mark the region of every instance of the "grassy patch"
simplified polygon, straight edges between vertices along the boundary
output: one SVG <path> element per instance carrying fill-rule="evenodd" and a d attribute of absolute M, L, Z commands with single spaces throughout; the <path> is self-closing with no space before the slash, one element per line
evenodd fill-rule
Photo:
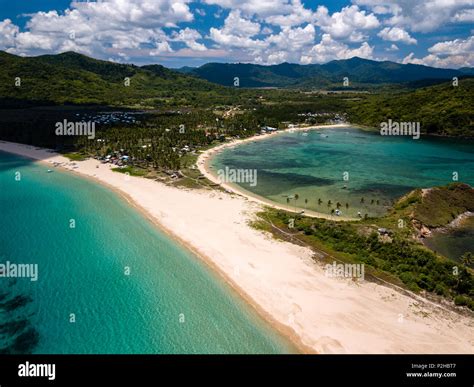
<path fill-rule="evenodd" d="M 63 156 L 66 157 L 72 161 L 83 161 L 87 159 L 87 156 L 81 153 L 73 152 L 71 153 L 64 153 Z"/>
<path fill-rule="evenodd" d="M 188 178 L 185 177 L 172 182 L 171 185 L 175 186 L 176 187 L 186 188 L 193 189 L 200 189 L 204 188 L 203 185 L 199 184 L 196 180 Z"/>
<path fill-rule="evenodd" d="M 126 174 L 128 173 L 131 176 L 145 177 L 148 173 L 149 172 L 143 169 L 131 166 L 127 166 L 123 168 L 116 167 L 118 168 L 113 168 L 111 169 L 115 172 Z"/>

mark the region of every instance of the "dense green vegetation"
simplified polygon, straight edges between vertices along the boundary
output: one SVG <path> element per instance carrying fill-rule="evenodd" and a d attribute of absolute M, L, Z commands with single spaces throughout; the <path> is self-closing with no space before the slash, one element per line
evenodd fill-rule
<path fill-rule="evenodd" d="M 402 92 L 394 94 L 376 94 L 366 96 L 360 101 L 349 109 L 349 121 L 369 126 L 379 127 L 380 123 L 389 119 L 400 122 L 420 122 L 422 133 L 458 136 L 474 136 L 474 112 L 472 108 L 474 104 L 474 78 L 459 80 L 459 86 L 453 86 L 451 82 L 445 83 L 408 92 Z"/>
<path fill-rule="evenodd" d="M 195 103 L 199 102 L 198 94 L 208 94 L 212 96 L 223 91 L 222 87 L 214 84 L 169 70 L 159 65 L 141 67 L 119 64 L 97 60 L 75 53 L 68 53 L 35 57 L 20 57 L 0 52 L 0 97 L 5 99 L 12 106 L 15 100 L 18 106 L 27 101 L 34 101 L 51 104 L 90 104 L 143 107 L 154 107 L 168 104 L 172 106 L 182 102 L 193 103 L 192 99 L 186 99 L 190 92 L 194 92 L 193 96 Z M 21 83 L 17 85 L 18 78 Z"/>
<path fill-rule="evenodd" d="M 384 121 L 420 121 L 423 133 L 473 136 L 473 115 L 472 110 L 474 79 L 460 79 L 457 88 L 448 83 L 420 88 L 429 84 L 434 80 L 470 72 L 438 69 L 415 65 L 403 65 L 390 62 L 377 62 L 356 58 L 319 65 L 301 66 L 286 63 L 274 66 L 208 64 L 199 69 L 219 67 L 211 73 L 219 77 L 220 72 L 240 77 L 240 87 L 224 87 L 193 76 L 170 70 L 158 65 L 140 67 L 97 60 L 75 53 L 68 53 L 35 57 L 20 57 L 0 52 L 0 105 L 2 109 L 35 108 L 54 105 L 64 107 L 70 105 L 105 107 L 138 109 L 157 112 L 192 110 L 211 111 L 221 118 L 221 126 L 254 130 L 259 126 L 266 125 L 283 128 L 289 123 L 320 123 L 330 121 L 336 113 L 353 123 L 375 127 Z M 265 84 L 267 77 L 281 77 L 309 86 L 315 82 L 339 90 L 335 91 L 307 91 L 296 89 L 247 89 L 243 80 L 250 75 Z M 12 123 L 6 130 L 28 132 L 23 115 L 6 111 L 6 117 L 0 121 Z M 43 112 L 39 115 L 29 111 L 25 114 L 40 125 L 49 125 L 48 113 Z M 339 84 L 343 76 L 349 76 L 351 87 L 344 88 Z M 408 84 L 389 85 L 383 82 L 412 82 Z M 8 119 L 13 113 L 20 117 L 17 121 Z M 34 137 L 35 134 L 22 133 L 17 135 Z M 244 71 L 239 76 L 235 70 Z M 64 109 L 67 119 L 68 110 Z"/>

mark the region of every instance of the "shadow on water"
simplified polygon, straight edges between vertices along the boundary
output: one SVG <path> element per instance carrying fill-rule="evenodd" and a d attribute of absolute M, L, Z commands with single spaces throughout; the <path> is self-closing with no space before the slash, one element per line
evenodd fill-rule
<path fill-rule="evenodd" d="M 32 300 L 29 296 L 19 293 L 15 286 L 17 281 L 12 279 L 5 283 L 3 278 L 0 278 L 0 289 L 0 354 L 28 354 L 33 353 L 39 342 L 39 334 L 32 324 L 31 319 L 32 313 L 28 312 L 28 308 L 31 304 Z M 0 151 L 0 171 L 19 171 L 24 167 L 29 165 L 35 161 L 27 158 Z M 0 195 L 0 204 L 2 198 Z"/>
<path fill-rule="evenodd" d="M 0 171 L 9 171 L 7 170 L 15 171 L 19 170 L 24 167 L 34 163 L 35 160 L 17 155 L 14 155 L 10 153 L 0 150 Z M 1 144 L 1 139 L 0 142 Z"/>
<path fill-rule="evenodd" d="M 31 319 L 32 314 L 27 311 L 28 307 L 32 301 L 31 297 L 21 294 L 14 294 L 14 281 L 10 281 L 7 291 L 0 291 L 0 354 L 26 354 L 33 353 L 39 342 L 39 334 L 32 324 Z"/>
<path fill-rule="evenodd" d="M 258 184 L 254 187 L 253 191 L 258 194 L 263 196 L 274 195 L 293 189 L 296 187 L 319 187 L 334 184 L 334 181 L 330 179 L 316 177 L 308 175 L 304 175 L 292 173 L 286 173 L 272 172 L 264 170 L 258 170 L 258 178 L 262 178 L 265 182 L 265 184 Z M 245 188 L 248 186 L 245 184 L 240 184 Z"/>
<path fill-rule="evenodd" d="M 6 152 L 0 151 L 0 171 L 16 170 L 25 166 L 33 163 L 35 161 L 28 158 L 19 156 Z"/>
<path fill-rule="evenodd" d="M 377 184 L 368 184 L 361 187 L 352 189 L 351 192 L 355 194 L 376 195 L 389 196 L 396 197 L 400 197 L 413 190 L 416 187 L 410 186 L 393 184 L 383 183 L 379 183 Z"/>
<path fill-rule="evenodd" d="M 217 156 L 218 163 L 227 167 L 237 169 L 258 169 L 259 171 L 263 169 L 295 169 L 303 167 L 307 167 L 308 164 L 303 161 L 291 157 L 281 158 L 277 158 L 259 159 L 258 161 L 252 160 L 250 156 L 248 156 L 248 159 L 244 158 L 241 158 L 234 154 L 226 154 L 228 153 Z M 255 156 L 255 153 L 252 153 L 252 156 Z"/>

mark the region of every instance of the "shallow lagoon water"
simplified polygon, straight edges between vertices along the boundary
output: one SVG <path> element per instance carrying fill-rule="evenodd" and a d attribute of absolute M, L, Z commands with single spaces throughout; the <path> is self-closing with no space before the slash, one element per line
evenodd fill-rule
<path fill-rule="evenodd" d="M 453 182 L 453 172 L 457 173 L 458 181 L 474 185 L 474 142 L 470 140 L 439 138 L 422 136 L 419 140 L 401 136 L 382 136 L 375 132 L 371 132 L 352 127 L 345 128 L 330 128 L 305 132 L 299 131 L 282 133 L 260 141 L 251 142 L 227 149 L 215 156 L 210 163 L 215 171 L 227 167 L 237 169 L 257 169 L 257 183 L 255 187 L 245 183 L 236 183 L 242 188 L 252 193 L 282 204 L 287 204 L 287 198 L 298 194 L 299 200 L 290 199 L 289 203 L 293 206 L 330 214 L 335 203 L 340 202 L 342 214 L 351 217 L 356 217 L 358 212 L 372 216 L 382 216 L 393 201 L 415 188 L 438 186 Z M 329 199 L 333 204 L 331 208 L 327 204 Z"/>

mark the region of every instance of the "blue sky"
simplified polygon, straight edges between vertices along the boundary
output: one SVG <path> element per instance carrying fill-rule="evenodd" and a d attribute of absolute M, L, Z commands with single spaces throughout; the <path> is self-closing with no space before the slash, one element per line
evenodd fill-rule
<path fill-rule="evenodd" d="M 474 67 L 474 0 L 337 0 L 333 1 L 301 0 L 106 0 L 99 1 L 41 0 L 17 1 L 0 0 L 0 49 L 18 55 L 34 55 L 74 51 L 98 58 L 136 64 L 159 63 L 169 67 L 196 66 L 209 62 L 246 62 L 264 64 L 287 62 L 306 64 L 327 62 L 334 59 L 344 59 L 356 56 L 377 60 L 391 60 L 403 63 L 416 63 L 439 67 L 457 68 L 466 66 Z"/>

